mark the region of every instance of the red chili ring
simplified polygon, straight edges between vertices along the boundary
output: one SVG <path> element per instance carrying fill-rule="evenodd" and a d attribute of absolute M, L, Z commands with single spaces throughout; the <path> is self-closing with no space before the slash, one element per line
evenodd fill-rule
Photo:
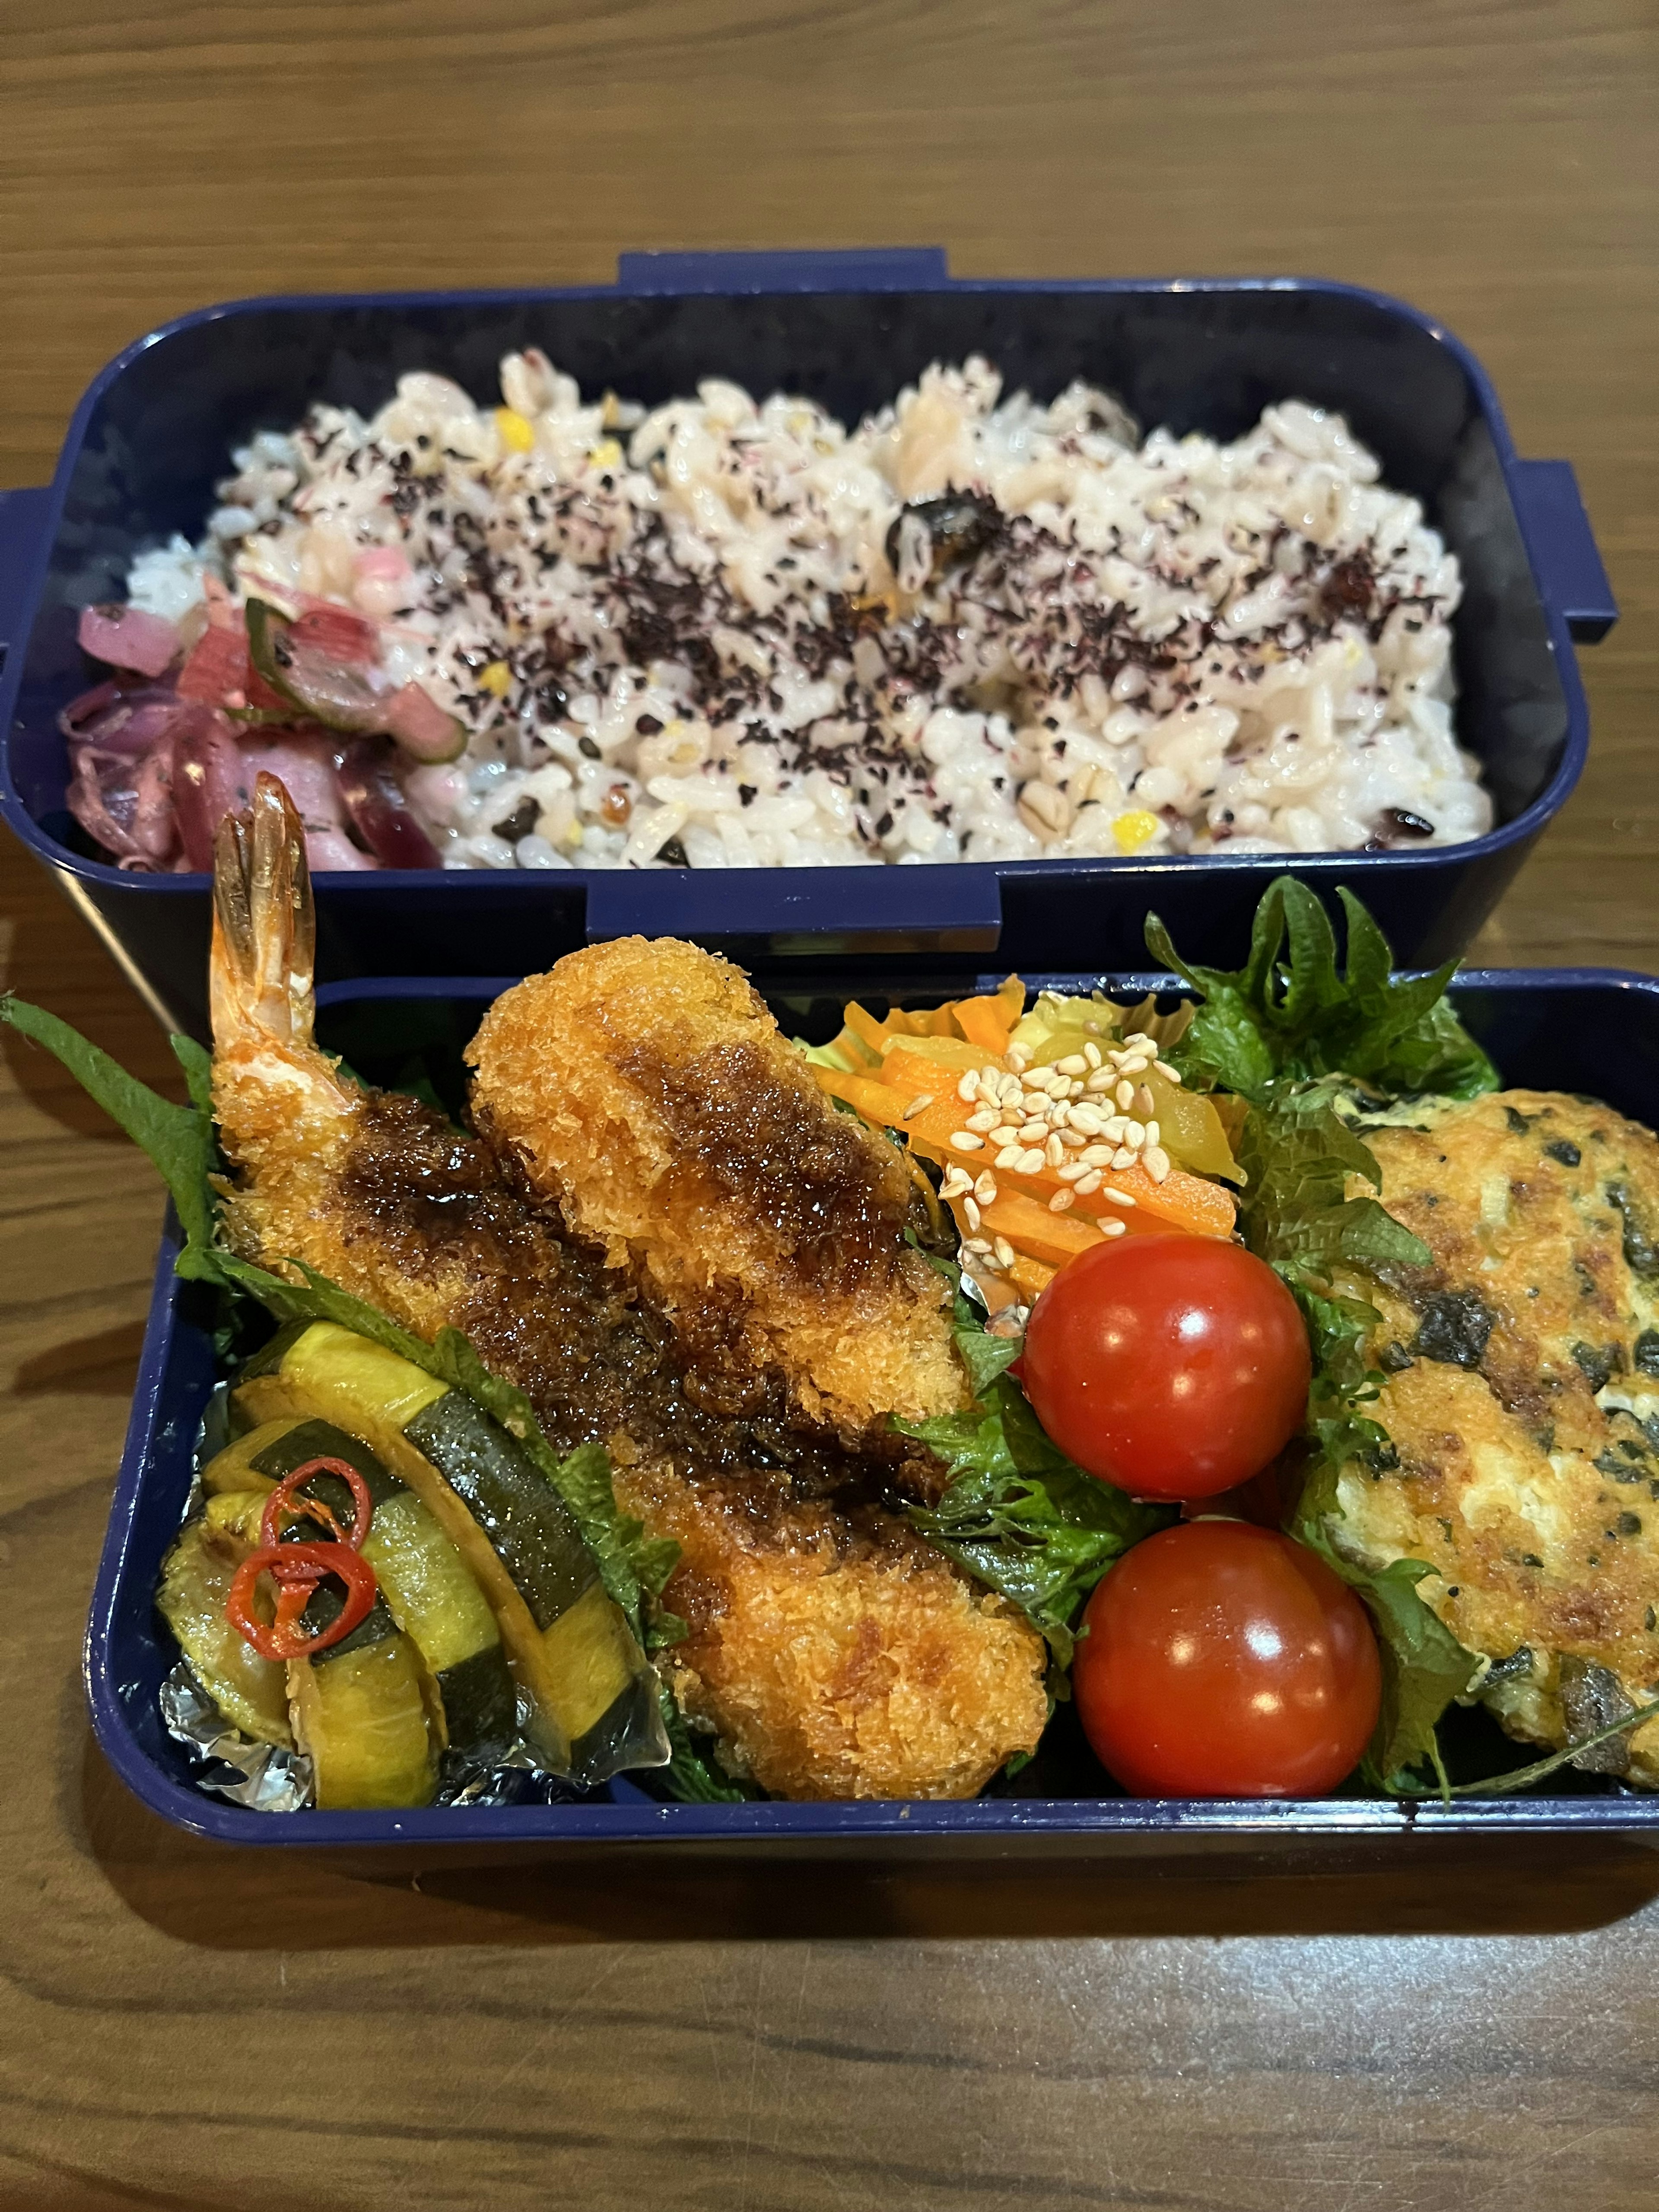
<path fill-rule="evenodd" d="M 320 1455 L 292 1470 L 269 1495 L 262 1515 L 260 1531 L 262 1546 L 269 1549 L 279 1542 L 278 1516 L 284 1510 L 295 1518 L 321 1518 L 332 1531 L 336 1540 L 360 1552 L 372 1522 L 374 1508 L 368 1486 L 359 1471 L 342 1459 Z M 354 1511 L 349 1534 L 342 1529 L 335 1513 L 323 1502 L 308 1498 L 296 1501 L 297 1488 L 319 1474 L 331 1474 L 344 1481 L 353 1496 Z"/>
<path fill-rule="evenodd" d="M 251 1554 L 236 1570 L 225 1602 L 225 1616 L 260 1656 L 277 1662 L 315 1655 L 345 1639 L 367 1617 L 374 1604 L 378 1584 L 372 1566 L 344 1542 L 296 1542 L 270 1545 Z M 313 1637 L 298 1633 L 298 1625 L 313 1589 L 329 1575 L 345 1583 L 346 1603 L 335 1620 Z M 252 1610 L 256 1587 L 262 1573 L 270 1573 L 279 1586 L 275 1624 L 269 1626 Z"/>

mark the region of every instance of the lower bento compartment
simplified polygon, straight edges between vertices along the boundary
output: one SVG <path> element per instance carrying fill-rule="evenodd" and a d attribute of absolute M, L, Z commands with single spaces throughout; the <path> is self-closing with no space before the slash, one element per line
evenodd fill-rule
<path fill-rule="evenodd" d="M 670 1840 L 743 1849 L 890 1849 L 899 1836 L 917 1850 L 1010 1853 L 1259 1846 L 1264 1838 L 1386 1837 L 1415 1828 L 1502 1832 L 1541 1827 L 1628 1832 L 1659 1845 L 1659 1797 L 1564 1769 L 1534 1793 L 1447 1805 L 1339 1796 L 1312 1802 L 1146 1801 L 1118 1793 L 1090 1753 L 1070 1712 L 1061 1710 L 1033 1761 L 972 1802 L 688 1804 L 665 1801 L 649 1774 L 618 1778 L 595 1792 L 555 1791 L 563 1802 L 433 1808 L 392 1813 L 258 1813 L 226 1803 L 198 1787 L 188 1756 L 164 1729 L 156 1698 L 177 1653 L 152 1604 L 156 1577 L 189 1492 L 200 1421 L 216 1380 L 212 1299 L 171 1273 L 176 1241 L 164 1237 L 137 1392 L 88 1630 L 86 1672 L 96 1733 L 113 1766 L 143 1801 L 177 1825 L 225 1840 L 266 1844 L 503 1848 Z M 1507 1085 L 1582 1093 L 1646 1121 L 1659 1100 L 1659 980 L 1607 971 L 1470 972 L 1453 986 L 1457 1013 L 1498 1064 Z M 319 993 L 319 1039 L 366 1079 L 387 1087 L 421 1087 L 453 1109 L 462 1100 L 462 1048 L 505 980 L 398 980 Z M 1515 1765 L 1516 1748 L 1480 1710 L 1451 1711 L 1443 1746 L 1455 1774 L 1471 1781 Z M 841 1020 L 841 998 L 811 994 L 772 1000 L 785 1029 L 815 1040 L 828 1036 Z M 1115 995 L 1135 998 L 1167 977 L 1028 976 L 1032 987 L 1085 991 L 1100 981 Z M 929 994 L 912 981 L 902 994 L 912 1006 Z"/>

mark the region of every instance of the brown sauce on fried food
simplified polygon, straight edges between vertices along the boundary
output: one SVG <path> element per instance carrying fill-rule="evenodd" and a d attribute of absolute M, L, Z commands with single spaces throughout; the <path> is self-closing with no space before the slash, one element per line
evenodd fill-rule
<path fill-rule="evenodd" d="M 849 1449 L 829 1428 L 802 1419 L 781 1376 L 746 1364 L 738 1349 L 733 1316 L 715 1295 L 675 1326 L 594 1248 L 573 1237 L 554 1208 L 505 1180 L 496 1156 L 419 1102 L 395 1093 L 370 1094 L 341 1179 L 350 1241 L 373 1239 L 382 1272 L 447 1283 L 448 1315 L 491 1370 L 525 1390 L 556 1449 L 623 1438 L 636 1459 L 671 1464 L 713 1509 L 742 1520 L 757 1536 L 782 1542 L 834 1540 L 838 1548 L 908 1548 L 914 1540 L 893 1512 L 932 1488 L 938 1465 L 900 1437 L 872 1437 Z"/>
<path fill-rule="evenodd" d="M 830 1297 L 842 1297 L 874 1280 L 886 1283 L 896 1270 L 912 1195 L 908 1175 L 896 1151 L 872 1174 L 871 1151 L 861 1124 L 838 1114 L 826 1115 L 820 1096 L 781 1082 L 769 1056 L 745 1041 L 722 1042 L 687 1061 L 672 1062 L 646 1044 L 618 1055 L 618 1070 L 649 1100 L 678 1150 L 696 1161 L 713 1184 L 738 1201 L 775 1234 L 779 1271 Z"/>

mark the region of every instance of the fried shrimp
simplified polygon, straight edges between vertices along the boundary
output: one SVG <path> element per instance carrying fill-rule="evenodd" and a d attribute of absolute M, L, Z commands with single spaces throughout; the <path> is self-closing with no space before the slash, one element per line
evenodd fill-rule
<path fill-rule="evenodd" d="M 744 1364 L 742 1344 L 684 1328 L 650 1278 L 608 1265 L 605 1249 L 503 1169 L 495 1152 L 418 1101 L 352 1084 L 313 1042 L 313 916 L 301 828 L 277 781 L 261 775 L 249 814 L 222 825 L 217 846 L 212 975 L 215 1111 L 231 1176 L 224 1191 L 226 1231 L 239 1252 L 276 1270 L 301 1260 L 428 1340 L 446 1324 L 464 1330 L 491 1370 L 525 1390 L 556 1449 L 599 1440 L 611 1452 L 623 1505 L 685 1552 L 665 1601 L 691 1623 L 691 1636 L 672 1652 L 674 1684 L 728 1765 L 782 1795 L 971 1796 L 1013 1753 L 1034 1748 L 1046 1717 L 1043 1644 L 1025 1622 L 914 1535 L 897 1508 L 937 1480 L 939 1464 L 896 1436 L 868 1433 L 853 1445 L 830 1424 L 808 1419 L 778 1364 Z M 550 1060 L 563 1049 L 556 1029 L 541 1047 Z M 899 1372 L 902 1352 L 887 1346 L 885 1371 Z"/>
<path fill-rule="evenodd" d="M 912 1188 L 899 1152 L 827 1100 L 738 969 L 689 944 L 635 938 L 591 947 L 503 994 L 489 1012 L 471 1048 L 474 1117 L 484 1136 L 519 1162 L 532 1188 L 556 1203 L 574 1230 L 602 1244 L 611 1264 L 635 1272 L 683 1329 L 734 1335 L 748 1364 L 781 1369 L 802 1408 L 854 1436 L 895 1412 L 916 1419 L 957 1408 L 966 1396 L 938 1274 L 902 1240 Z"/>

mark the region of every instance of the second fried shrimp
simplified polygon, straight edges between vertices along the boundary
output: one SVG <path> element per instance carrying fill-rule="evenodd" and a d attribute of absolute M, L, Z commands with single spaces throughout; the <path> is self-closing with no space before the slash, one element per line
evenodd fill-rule
<path fill-rule="evenodd" d="M 749 1362 L 783 1370 L 804 1411 L 857 1432 L 895 1413 L 918 1419 L 955 1408 L 966 1396 L 939 1277 L 903 1239 L 911 1186 L 893 1147 L 830 1105 L 747 981 L 731 963 L 688 944 L 629 939 L 581 951 L 502 995 L 472 1043 L 474 1121 L 580 1233 L 603 1244 L 611 1264 L 629 1267 L 690 1335 L 727 1334 Z"/>

